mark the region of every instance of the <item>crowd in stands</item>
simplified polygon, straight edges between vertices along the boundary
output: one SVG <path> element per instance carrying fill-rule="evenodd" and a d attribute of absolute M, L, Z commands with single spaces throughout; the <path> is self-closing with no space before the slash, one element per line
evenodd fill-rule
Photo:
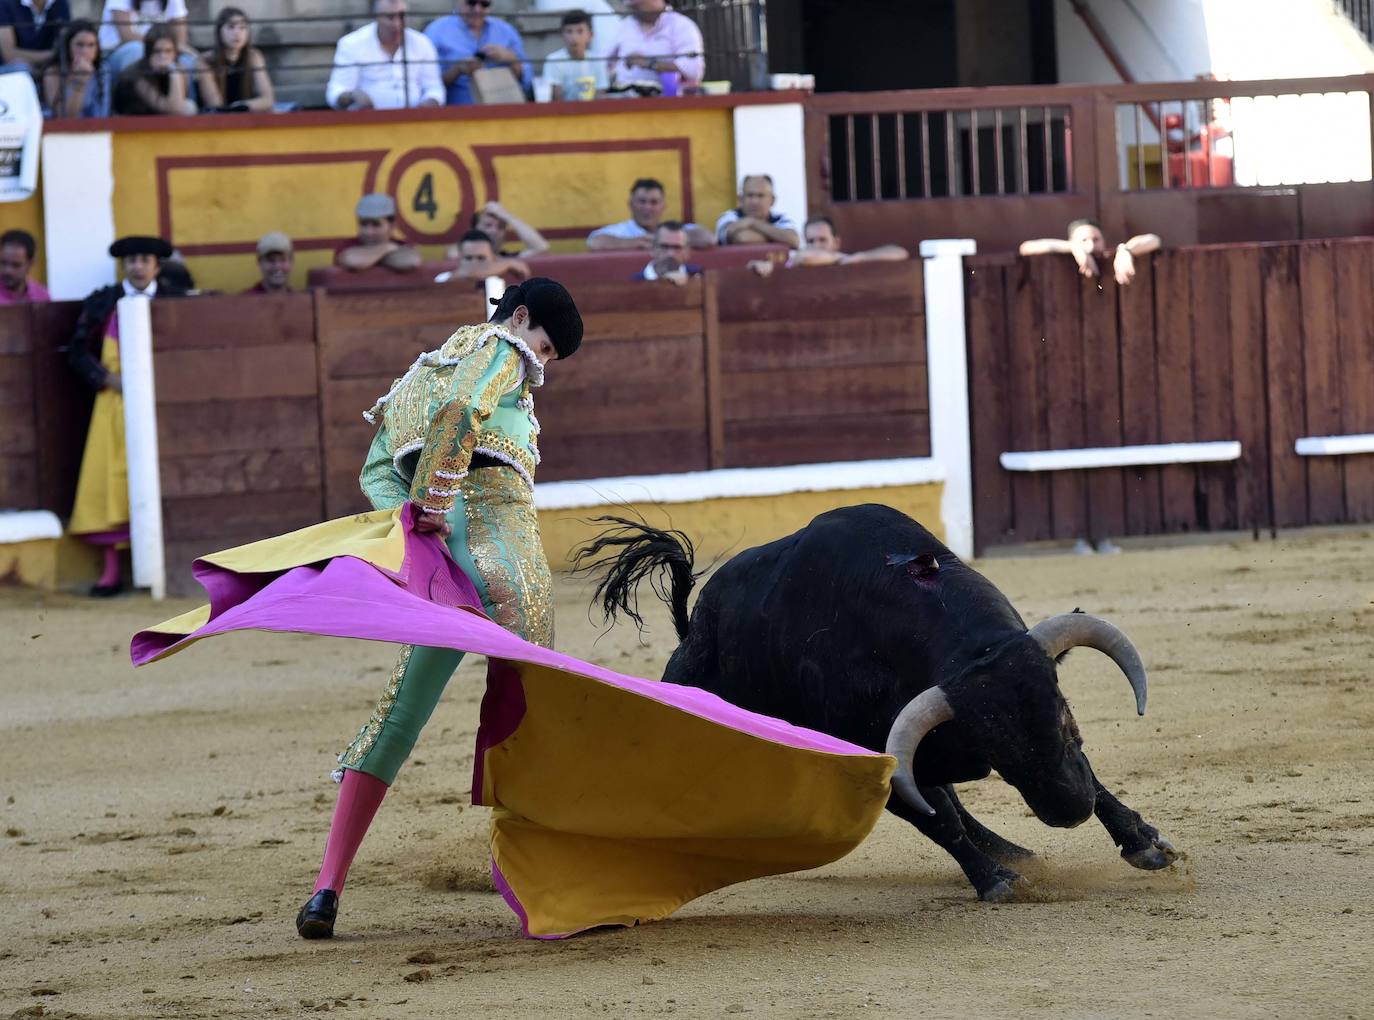
<path fill-rule="evenodd" d="M 702 34 L 692 19 L 668 8 L 666 0 L 631 0 L 607 48 L 594 52 L 593 18 L 579 9 L 562 15 L 563 47 L 544 59 L 539 89 L 520 32 L 509 21 L 490 15 L 491 0 L 454 0 L 454 12 L 434 18 L 419 32 L 404 0 L 371 0 L 372 20 L 338 40 L 324 98 L 327 107 L 344 110 L 405 108 L 545 98 L 568 101 L 615 95 L 673 95 L 698 88 L 705 74 Z M 243 9 L 225 6 L 216 11 L 211 48 L 199 52 L 189 45 L 187 0 L 105 0 L 100 23 L 72 18 L 69 0 L 0 0 L 0 70 L 28 70 L 38 83 L 46 115 L 67 118 L 119 115 L 185 115 L 200 112 L 265 112 L 279 109 L 266 60 L 253 43 L 253 25 Z"/>

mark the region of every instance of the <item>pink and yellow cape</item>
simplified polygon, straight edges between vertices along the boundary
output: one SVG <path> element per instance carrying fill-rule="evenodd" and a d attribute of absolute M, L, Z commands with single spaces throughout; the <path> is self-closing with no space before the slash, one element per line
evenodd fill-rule
<path fill-rule="evenodd" d="M 488 656 L 489 667 L 479 726 L 472 789 L 474 802 L 494 808 L 490 836 L 493 881 L 532 938 L 560 938 L 592 927 L 662 919 L 697 896 L 743 880 L 821 866 L 845 855 L 867 837 L 887 802 L 893 758 L 738 708 L 703 690 L 631 677 L 525 642 L 482 615 L 477 592 L 435 536 L 415 533 L 407 507 L 342 519 L 199 559 L 193 568 L 211 604 L 134 635 L 130 651 L 135 666 L 155 661 L 210 636 L 237 630 L 296 632 L 449 648 Z"/>

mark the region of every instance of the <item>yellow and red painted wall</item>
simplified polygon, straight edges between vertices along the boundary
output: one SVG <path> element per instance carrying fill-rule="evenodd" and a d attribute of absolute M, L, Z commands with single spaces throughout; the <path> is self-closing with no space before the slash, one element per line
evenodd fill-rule
<path fill-rule="evenodd" d="M 468 228 L 472 213 L 495 198 L 548 237 L 556 250 L 581 251 L 586 235 L 597 226 L 627 218 L 628 185 L 638 177 L 657 177 L 667 186 L 668 215 L 709 225 L 736 202 L 738 174 L 768 171 L 777 181 L 778 208 L 798 218 L 806 215 L 801 105 L 792 98 L 764 95 L 346 113 L 330 112 L 188 118 L 131 118 L 51 123 L 44 141 L 42 200 L 19 204 L 31 229 L 46 240 L 47 277 L 57 297 L 76 297 L 113 279 L 113 265 L 103 251 L 113 237 L 134 233 L 159 234 L 178 248 L 202 288 L 235 292 L 256 282 L 255 241 L 267 231 L 285 231 L 298 249 L 293 284 L 303 286 L 308 269 L 329 263 L 334 248 L 354 235 L 353 205 L 362 194 L 381 190 L 396 197 L 399 235 L 435 259 Z"/>

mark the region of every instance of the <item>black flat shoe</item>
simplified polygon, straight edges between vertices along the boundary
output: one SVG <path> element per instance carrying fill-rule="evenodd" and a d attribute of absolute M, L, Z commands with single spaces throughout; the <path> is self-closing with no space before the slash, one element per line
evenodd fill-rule
<path fill-rule="evenodd" d="M 89 591 L 89 596 L 97 598 L 108 598 L 118 595 L 122 590 L 122 585 L 118 584 L 112 585 L 102 585 L 98 584 L 91 587 Z"/>
<path fill-rule="evenodd" d="M 316 892 L 299 911 L 296 920 L 297 932 L 303 939 L 323 939 L 332 938 L 338 903 L 338 896 L 333 890 L 323 889 Z"/>

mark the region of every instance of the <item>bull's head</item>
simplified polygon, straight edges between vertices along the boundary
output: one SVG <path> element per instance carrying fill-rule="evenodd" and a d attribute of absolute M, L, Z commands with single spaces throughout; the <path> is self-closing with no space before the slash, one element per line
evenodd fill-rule
<path fill-rule="evenodd" d="M 1025 639 L 1010 642 L 987 660 L 950 682 L 949 690 L 937 685 L 922 692 L 899 713 L 888 735 L 887 752 L 899 760 L 892 784 L 899 795 L 921 813 L 935 814 L 917 788 L 912 765 L 921 739 L 939 724 L 958 718 L 989 763 L 1018 790 L 1039 819 L 1053 826 L 1073 826 L 1087 819 L 1093 811 L 1095 792 L 1092 770 L 1082 751 L 1078 727 L 1057 684 L 1056 659 L 1077 645 L 1095 648 L 1110 656 L 1123 671 L 1133 688 L 1138 713 L 1144 715 L 1147 687 L 1146 674 L 1137 651 L 1122 632 L 1108 622 L 1079 612 L 1051 617 L 1028 631 Z"/>

